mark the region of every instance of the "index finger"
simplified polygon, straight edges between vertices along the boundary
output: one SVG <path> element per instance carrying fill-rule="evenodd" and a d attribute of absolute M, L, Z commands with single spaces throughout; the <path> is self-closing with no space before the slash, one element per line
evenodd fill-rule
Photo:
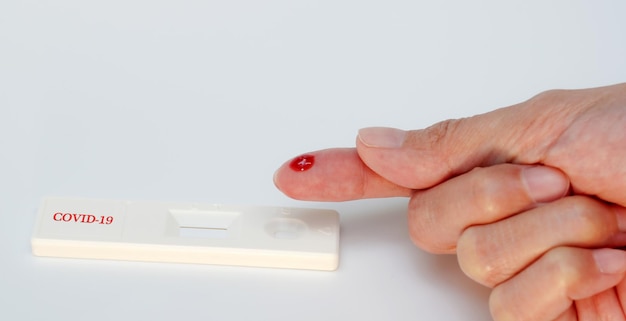
<path fill-rule="evenodd" d="M 410 196 L 411 189 L 394 184 L 377 174 L 364 164 L 358 155 L 355 148 L 337 148 L 317 151 L 305 154 L 295 158 L 283 164 L 275 173 L 274 180 L 276 187 L 289 197 L 301 200 L 324 201 L 343 201 L 370 198 L 397 197 L 399 196 L 406 197 Z"/>

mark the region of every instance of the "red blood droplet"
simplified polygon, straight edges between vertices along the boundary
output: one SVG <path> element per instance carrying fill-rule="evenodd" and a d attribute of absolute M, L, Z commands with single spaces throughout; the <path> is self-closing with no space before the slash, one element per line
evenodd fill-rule
<path fill-rule="evenodd" d="M 315 161 L 315 157 L 313 155 L 305 154 L 294 158 L 290 163 L 289 166 L 292 170 L 297 171 L 305 171 L 309 169 L 313 166 Z"/>

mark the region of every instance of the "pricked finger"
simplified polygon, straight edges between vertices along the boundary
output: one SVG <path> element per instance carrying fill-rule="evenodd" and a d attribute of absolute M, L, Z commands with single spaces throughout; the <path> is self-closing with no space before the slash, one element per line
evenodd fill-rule
<path fill-rule="evenodd" d="M 319 201 L 342 201 L 366 198 L 375 198 L 403 196 L 407 197 L 412 193 L 410 189 L 394 184 L 385 179 L 371 170 L 362 162 L 355 149 L 351 148 L 337 148 L 312 152 L 298 156 L 282 165 L 275 173 L 274 180 L 276 187 L 288 196 L 295 199 Z"/>

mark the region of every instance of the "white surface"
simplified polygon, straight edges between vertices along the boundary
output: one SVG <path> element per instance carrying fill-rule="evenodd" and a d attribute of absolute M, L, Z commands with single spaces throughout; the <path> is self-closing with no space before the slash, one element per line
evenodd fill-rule
<path fill-rule="evenodd" d="M 48 197 L 42 201 L 32 239 L 32 250 L 36 256 L 126 260 L 139 261 L 186 263 L 321 270 L 333 271 L 338 267 L 339 217 L 337 211 L 306 208 L 291 208 L 189 203 L 173 203 L 161 202 Z"/>
<path fill-rule="evenodd" d="M 589 87 L 624 82 L 626 73 L 626 2 L 620 1 L 241 1 L 154 1 L 4 0 L 0 2 L 0 207 L 2 218 L 0 226 L 0 320 L 136 320 L 488 320 L 488 291 L 463 277 L 452 256 L 432 256 L 414 248 L 407 235 L 404 216 L 406 200 L 396 199 L 320 204 L 289 200 L 273 188 L 272 173 L 282 162 L 302 152 L 334 146 L 352 146 L 358 128 L 373 125 L 418 128 L 446 118 L 466 116 L 522 101 L 545 89 Z M 341 265 L 335 273 L 193 265 L 38 258 L 31 256 L 29 242 L 39 201 L 45 195 L 125 199 L 332 208 L 342 213 Z"/>

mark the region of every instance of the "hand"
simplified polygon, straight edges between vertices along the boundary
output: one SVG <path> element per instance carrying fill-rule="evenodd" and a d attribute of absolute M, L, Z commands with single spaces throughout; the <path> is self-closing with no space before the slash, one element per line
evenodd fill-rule
<path fill-rule="evenodd" d="M 624 319 L 620 303 L 615 294 L 620 289 L 626 263 L 623 252 L 609 249 L 587 250 L 586 247 L 611 247 L 620 242 L 620 220 L 626 200 L 626 167 L 622 165 L 626 150 L 626 84 L 601 88 L 573 91 L 552 91 L 541 94 L 524 103 L 465 119 L 444 121 L 427 129 L 407 132 L 382 128 L 361 130 L 356 149 L 337 149 L 315 152 L 316 165 L 306 172 L 294 172 L 283 166 L 275 173 L 276 186 L 293 198 L 319 200 L 344 200 L 370 197 L 411 196 L 409 211 L 411 234 L 416 244 L 434 252 L 453 252 L 458 247 L 460 262 L 467 274 L 480 282 L 495 288 L 491 304 L 495 319 L 506 320 L 507 314 L 519 319 L 554 320 L 559 311 L 571 314 L 574 306 L 578 308 L 578 317 L 583 320 L 594 311 L 589 307 L 600 307 L 603 314 L 615 311 Z M 533 171 L 516 165 L 497 165 L 506 163 L 547 165 L 562 170 L 562 179 L 540 183 L 531 188 L 524 175 Z M 508 195 L 527 195 L 516 203 L 505 197 L 495 197 L 491 194 L 500 190 L 480 189 L 489 186 L 488 181 L 524 186 L 520 193 Z M 508 231 L 530 231 L 528 222 L 534 222 L 538 231 L 544 226 L 551 226 L 547 237 L 538 237 L 536 233 L 517 233 L 507 239 Z M 593 237 L 567 234 L 568 229 L 577 224 L 599 233 Z M 561 198 L 564 177 L 570 177 L 573 196 Z M 437 226 L 440 233 L 423 233 L 423 226 Z M 481 237 L 499 241 L 477 243 L 472 248 L 473 240 Z M 535 275 L 542 275 L 546 282 L 523 282 L 518 280 L 538 280 Z M 473 249 L 477 256 L 466 255 L 464 249 Z M 559 286 L 551 286 L 548 280 L 560 280 Z M 516 166 L 514 170 L 503 170 L 504 166 Z M 498 255 L 487 255 L 496 247 Z M 541 207 L 537 203 L 553 201 Z M 569 319 L 565 313 L 559 320 Z M 540 303 L 531 298 L 542 298 Z M 445 206 L 437 209 L 438 202 Z"/>
<path fill-rule="evenodd" d="M 555 90 L 542 93 L 523 103 L 465 119 L 448 120 L 422 130 L 404 131 L 386 128 L 370 128 L 361 130 L 357 140 L 357 149 L 334 149 L 315 152 L 317 164 L 313 169 L 303 173 L 289 171 L 286 163 L 276 172 L 275 183 L 280 190 L 291 197 L 298 199 L 334 201 L 391 196 L 408 196 L 412 190 L 429 188 L 447 179 L 464 173 L 474 168 L 504 163 L 533 164 L 545 164 L 560 169 L 570 177 L 573 189 L 578 194 L 595 195 L 604 200 L 626 206 L 626 180 L 614 179 L 626 176 L 626 166 L 623 166 L 626 153 L 626 83 L 612 86 L 581 90 Z"/>
<path fill-rule="evenodd" d="M 590 197 L 576 195 L 563 197 L 568 191 L 568 178 L 560 171 L 549 167 L 502 164 L 484 168 L 478 168 L 444 182 L 430 189 L 414 192 L 409 206 L 418 210 L 410 212 L 411 234 L 415 243 L 433 252 L 450 254 L 456 250 L 461 269 L 477 282 L 495 289 L 491 293 L 490 304 L 494 320 L 596 320 L 610 317 L 614 320 L 624 320 L 623 305 L 626 294 L 623 278 L 626 271 L 626 253 L 612 248 L 626 245 L 626 208 L 608 204 Z"/>

